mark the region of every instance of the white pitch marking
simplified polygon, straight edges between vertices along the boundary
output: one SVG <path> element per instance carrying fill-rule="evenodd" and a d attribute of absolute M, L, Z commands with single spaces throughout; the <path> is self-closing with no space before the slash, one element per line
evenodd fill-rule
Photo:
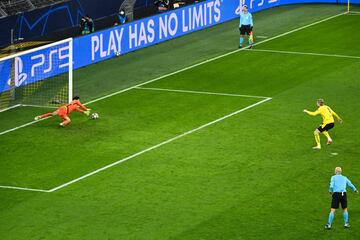
<path fill-rule="evenodd" d="M 14 108 L 19 107 L 22 105 L 20 104 L 16 104 L 18 105 L 14 105 L 10 107 L 0 110 L 0 113 L 3 112 L 7 111 Z"/>
<path fill-rule="evenodd" d="M 267 39 L 268 37 L 267 36 L 255 35 L 255 39 Z"/>
<path fill-rule="evenodd" d="M 359 15 L 360 13 L 360 12 L 356 11 L 351 11 L 346 14 L 351 15 Z"/>
<path fill-rule="evenodd" d="M 22 187 L 8 186 L 4 186 L 0 185 L 0 188 L 7 189 L 21 190 L 28 191 L 43 192 L 50 192 L 47 190 L 40 189 L 28 188 Z"/>
<path fill-rule="evenodd" d="M 12 132 L 21 128 L 24 128 L 25 127 L 33 124 L 44 120 L 48 118 L 44 118 L 42 119 L 35 121 L 37 120 L 35 120 L 31 122 L 29 122 L 27 123 L 14 128 L 6 130 L 2 132 L 0 132 L 0 136 L 6 134 L 10 132 Z"/>
<path fill-rule="evenodd" d="M 56 187 L 49 190 L 47 191 L 49 192 L 53 192 L 60 189 L 70 185 L 100 172 L 117 165 L 121 163 L 125 162 L 143 154 L 158 148 L 164 145 L 172 142 L 176 140 L 200 130 L 231 117 L 252 108 L 256 106 L 266 102 L 272 99 L 273 98 L 266 98 L 262 100 L 246 107 L 236 111 L 210 122 L 203 125 L 194 129 L 188 131 L 179 135 L 164 141 L 158 144 L 143 150 L 139 152 L 124 158 L 108 165 L 98 169 L 80 177 L 75 179 Z"/>
<path fill-rule="evenodd" d="M 222 58 L 235 53 L 247 49 L 243 48 L 241 49 L 235 50 L 225 54 L 215 57 L 193 65 L 162 76 L 148 81 L 134 86 L 105 96 L 91 101 L 85 104 L 88 104 L 119 94 L 144 85 L 148 83 L 156 81 L 167 77 L 187 70 L 206 63 Z M 278 38 L 292 33 L 312 26 L 332 19 L 346 14 L 347 13 L 341 13 L 315 22 L 292 30 L 276 36 L 257 43 L 253 44 L 253 46 L 273 40 Z M 130 159 L 123 159 L 97 170 L 96 171 L 83 176 L 77 179 L 75 179 L 69 182 L 54 188 L 50 190 L 43 190 L 45 191 L 52 192 L 69 185 L 82 179 L 104 170 L 114 165 L 121 163 L 120 161 L 126 161 Z M 12 129 L 10 129 L 0 133 L 0 135 L 10 132 L 14 131 L 37 122 L 36 120 L 32 122 L 28 123 Z M 246 109 L 242 109 L 237 112 L 230 114 L 231 116 L 239 113 L 248 109 L 249 107 L 255 105 L 253 104 Z M 271 98 L 267 98 L 255 104 L 257 105 L 266 101 L 272 100 Z M 142 152 L 144 153 L 151 150 L 155 148 L 155 146 L 150 149 L 146 149 Z M 137 156 L 143 154 L 138 152 L 136 156 L 132 155 L 127 158 L 133 157 L 132 158 Z M 158 147 L 167 143 L 163 142 L 164 143 L 160 143 Z M 224 117 L 230 117 L 229 115 Z M 181 137 L 178 136 L 176 139 Z"/>
<path fill-rule="evenodd" d="M 130 90 L 159 80 L 168 77 L 188 70 L 196 67 L 216 60 L 233 54 L 242 51 L 247 50 L 247 48 L 240 48 L 242 49 L 237 49 L 224 54 L 220 55 L 190 66 L 184 68 L 156 78 L 150 80 L 134 86 L 121 90 L 105 96 L 93 100 L 86 103 L 84 104 L 88 104 L 96 102 L 107 98 L 116 95 Z M 273 40 L 290 34 L 304 29 L 315 25 L 332 19 L 343 15 L 347 13 L 345 12 L 346 13 L 342 13 L 335 15 L 329 17 L 312 23 L 292 30 L 286 32 L 259 42 L 258 42 L 252 45 L 256 46 Z"/>
<path fill-rule="evenodd" d="M 197 91 L 187 90 L 171 89 L 161 88 L 143 87 L 138 87 L 135 89 L 146 90 L 160 91 L 173 92 L 182 93 L 201 94 L 207 95 L 226 96 L 236 97 L 255 98 L 259 98 L 263 99 L 268 98 L 270 97 L 259 96 L 247 95 L 236 94 L 222 93 L 213 92 Z"/>
<path fill-rule="evenodd" d="M 248 48 L 241 48 L 218 56 L 190 66 L 184 68 L 173 72 L 150 80 L 122 90 L 104 96 L 93 100 L 86 103 L 84 104 L 86 105 L 102 100 L 121 93 L 125 92 L 144 85 L 149 83 L 154 82 L 167 77 L 177 74 L 196 67 L 216 60 L 230 55 L 247 49 Z M 294 29 L 278 35 L 256 43 L 252 45 L 254 46 L 258 45 L 290 34 L 318 24 L 346 14 L 346 12 L 331 16 L 304 26 Z M 2 135 L 36 123 L 36 121 L 34 121 L 5 131 L 4 132 L 0 132 L 0 135 Z"/>
<path fill-rule="evenodd" d="M 278 50 L 262 49 L 250 49 L 246 51 L 261 52 L 276 53 L 285 54 L 304 55 L 316 56 L 327 57 L 345 58 L 354 59 L 360 59 L 360 56 L 347 55 L 333 54 L 317 53 L 309 52 L 305 52 L 287 51 Z"/>

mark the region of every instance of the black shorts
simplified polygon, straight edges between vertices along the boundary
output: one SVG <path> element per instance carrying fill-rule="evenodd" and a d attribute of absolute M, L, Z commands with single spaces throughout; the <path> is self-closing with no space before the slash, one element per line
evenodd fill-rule
<path fill-rule="evenodd" d="M 240 33 L 240 35 L 245 35 L 246 32 L 247 36 L 248 34 L 249 36 L 252 30 L 251 25 L 241 25 L 240 29 L 239 27 Z"/>
<path fill-rule="evenodd" d="M 325 127 L 319 126 L 317 129 L 321 132 L 328 131 L 334 127 L 334 123 L 330 123 L 324 126 Z"/>
<path fill-rule="evenodd" d="M 331 208 L 338 209 L 339 207 L 339 203 L 341 203 L 342 210 L 343 209 L 347 208 L 347 197 L 346 192 L 340 193 L 342 192 L 334 192 L 332 195 L 332 199 Z"/>

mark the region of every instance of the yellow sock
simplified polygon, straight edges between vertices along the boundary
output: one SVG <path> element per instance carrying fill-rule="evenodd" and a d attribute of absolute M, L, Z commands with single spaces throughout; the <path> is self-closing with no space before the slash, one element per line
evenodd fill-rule
<path fill-rule="evenodd" d="M 326 131 L 323 132 L 323 134 L 329 139 L 327 140 L 331 139 L 331 138 L 328 132 Z"/>
<path fill-rule="evenodd" d="M 317 146 L 320 146 L 320 134 L 316 132 L 314 132 L 315 140 L 317 144 Z"/>

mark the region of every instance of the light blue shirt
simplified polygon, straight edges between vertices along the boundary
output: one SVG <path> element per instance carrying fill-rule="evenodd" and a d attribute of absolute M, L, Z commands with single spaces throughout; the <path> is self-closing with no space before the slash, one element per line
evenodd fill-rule
<path fill-rule="evenodd" d="M 354 191 L 356 191 L 356 188 L 351 182 L 348 178 L 340 174 L 339 174 L 331 177 L 329 192 L 346 192 L 346 187 L 348 186 Z"/>
<path fill-rule="evenodd" d="M 253 21 L 252 14 L 248 12 L 248 13 L 245 14 L 243 11 L 240 15 L 240 22 L 239 27 L 241 27 L 241 25 L 249 25 L 253 26 Z"/>

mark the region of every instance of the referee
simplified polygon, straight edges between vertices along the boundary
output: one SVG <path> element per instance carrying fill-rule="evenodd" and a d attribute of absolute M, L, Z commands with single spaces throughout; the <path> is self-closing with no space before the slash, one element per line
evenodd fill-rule
<path fill-rule="evenodd" d="M 329 191 L 332 196 L 332 200 L 330 214 L 329 212 L 328 224 L 324 226 L 327 229 L 331 229 L 333 220 L 334 218 L 335 209 L 339 209 L 339 204 L 340 202 L 343 210 L 344 224 L 345 229 L 350 227 L 350 226 L 348 222 L 347 199 L 346 190 L 347 185 L 348 186 L 354 191 L 358 194 L 358 191 L 348 178 L 342 175 L 341 176 L 342 171 L 341 167 L 336 167 L 335 170 L 335 175 L 331 177 L 330 186 Z"/>
<path fill-rule="evenodd" d="M 252 42 L 250 36 L 253 26 L 253 21 L 252 14 L 248 12 L 248 6 L 244 4 L 242 12 L 240 14 L 240 22 L 239 26 L 240 34 L 240 43 L 239 48 L 242 48 L 243 43 L 245 34 L 248 36 L 249 48 L 253 47 L 252 46 Z"/>

